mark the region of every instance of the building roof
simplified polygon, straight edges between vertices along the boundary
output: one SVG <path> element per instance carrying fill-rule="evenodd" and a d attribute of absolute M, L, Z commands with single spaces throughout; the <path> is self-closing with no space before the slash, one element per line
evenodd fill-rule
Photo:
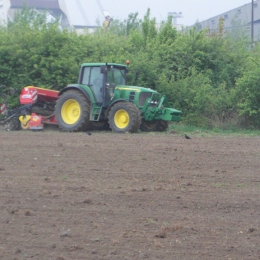
<path fill-rule="evenodd" d="M 21 8 L 25 5 L 32 7 L 34 7 L 40 9 L 60 9 L 59 2 L 58 0 L 22 0 L 10 0 L 11 8 Z"/>

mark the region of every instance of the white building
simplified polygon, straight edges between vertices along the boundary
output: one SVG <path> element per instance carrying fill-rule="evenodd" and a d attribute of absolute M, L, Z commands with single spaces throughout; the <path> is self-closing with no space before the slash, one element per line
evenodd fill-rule
<path fill-rule="evenodd" d="M 48 19 L 54 18 L 58 18 L 60 22 L 62 28 L 81 30 L 86 28 L 91 29 L 98 27 L 97 21 L 102 24 L 104 20 L 104 12 L 100 3 L 99 0 L 87 2 L 88 6 L 83 6 L 80 0 L 0 0 L 0 20 L 1 24 L 5 24 L 8 20 L 12 20 L 14 16 L 15 11 L 23 8 L 24 4 L 29 7 L 35 8 L 38 12 L 47 12 Z"/>
<path fill-rule="evenodd" d="M 252 2 L 228 11 L 226 12 L 210 18 L 201 22 L 199 22 L 195 25 L 199 30 L 205 28 L 209 29 L 209 33 L 217 32 L 220 19 L 223 19 L 224 23 L 224 30 L 226 31 L 231 30 L 236 26 L 240 26 L 244 28 L 250 35 L 253 33 L 255 40 L 260 40 L 260 0 L 255 0 L 253 3 L 253 9 L 252 6 Z M 253 18 L 253 32 L 252 30 L 252 17 Z M 236 24 L 235 21 L 239 21 L 240 23 L 241 24 Z"/>

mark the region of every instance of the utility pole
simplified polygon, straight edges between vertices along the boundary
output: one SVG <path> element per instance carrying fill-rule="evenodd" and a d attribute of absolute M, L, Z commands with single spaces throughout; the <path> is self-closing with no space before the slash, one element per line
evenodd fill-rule
<path fill-rule="evenodd" d="M 168 16 L 171 16 L 172 17 L 172 21 L 173 25 L 175 25 L 176 27 L 177 23 L 177 18 L 182 18 L 183 17 L 182 12 L 176 13 L 178 12 L 168 12 Z"/>
<path fill-rule="evenodd" d="M 254 0 L 252 0 L 251 11 L 251 33 L 252 47 L 254 47 Z"/>

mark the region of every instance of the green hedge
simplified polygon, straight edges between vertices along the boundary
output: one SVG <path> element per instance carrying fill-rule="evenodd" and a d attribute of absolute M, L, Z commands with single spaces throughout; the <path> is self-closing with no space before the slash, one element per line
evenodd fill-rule
<path fill-rule="evenodd" d="M 142 19 L 138 19 L 138 13 L 131 14 L 124 21 L 114 20 L 107 31 L 100 29 L 92 33 L 87 33 L 81 35 L 61 29 L 56 21 L 50 24 L 45 21 L 45 16 L 25 7 L 21 12 L 16 15 L 15 20 L 0 28 L 0 83 L 16 88 L 18 94 L 25 85 L 33 85 L 48 88 L 55 84 L 57 89 L 61 89 L 68 84 L 77 82 L 79 67 L 82 62 L 111 62 L 124 63 L 128 58 L 131 62 L 128 78 L 128 84 L 153 88 L 167 96 L 172 106 L 183 111 L 184 122 L 207 127 L 222 126 L 230 124 L 254 128 L 260 127 L 259 112 L 260 95 L 259 90 L 259 77 L 260 50 L 257 45 L 252 51 L 250 47 L 250 41 L 243 30 L 223 33 L 223 27 L 220 34 L 209 35 L 206 30 L 197 32 L 195 28 L 178 32 L 172 26 L 170 18 L 158 27 L 155 19 L 150 17 L 150 9 Z M 140 73 L 136 81 L 136 71 Z"/>

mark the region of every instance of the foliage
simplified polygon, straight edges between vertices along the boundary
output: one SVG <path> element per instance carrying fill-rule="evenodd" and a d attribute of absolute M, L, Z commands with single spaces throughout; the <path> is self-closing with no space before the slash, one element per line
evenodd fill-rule
<path fill-rule="evenodd" d="M 43 18 L 36 13 L 33 21 L 33 9 L 29 14 L 29 20 L 28 17 L 27 9 L 24 10 L 15 17 L 14 22 L 10 22 L 7 28 L 2 30 L 0 51 L 1 55 L 0 59 L 1 69 L 0 80 L 8 85 L 18 89 L 25 85 L 35 85 L 43 87 L 48 87 L 53 84 L 57 84 L 62 87 L 65 86 L 69 79 L 76 80 L 77 78 L 78 64 L 76 59 L 78 50 L 75 48 L 76 40 L 76 34 L 70 33 L 66 31 L 61 31 L 57 23 L 47 24 Z"/>
<path fill-rule="evenodd" d="M 253 126 L 260 127 L 260 75 L 259 71 L 260 59 L 260 49 L 257 45 L 254 55 L 250 56 L 247 61 L 247 66 L 244 71 L 242 77 L 238 79 L 237 86 L 237 94 L 238 108 L 240 115 L 242 115 L 246 118 L 246 122 L 247 126 L 252 128 Z"/>
<path fill-rule="evenodd" d="M 252 50 L 250 39 L 239 20 L 234 20 L 232 29 L 224 30 L 223 20 L 219 21 L 218 30 L 211 34 L 206 30 L 198 30 L 198 26 L 183 29 L 180 33 L 174 28 L 170 17 L 158 25 L 155 18 L 151 18 L 149 8 L 143 19 L 138 18 L 138 13 L 129 14 L 128 18 L 122 21 L 116 19 L 112 21 L 108 30 L 99 29 L 92 33 L 78 34 L 72 31 L 61 30 L 57 21 L 48 22 L 44 14 L 25 7 L 22 11 L 16 14 L 14 21 L 0 28 L 0 79 L 3 84 L 14 87 L 18 94 L 25 85 L 35 85 L 48 88 L 55 84 L 57 89 L 61 89 L 69 83 L 77 82 L 79 66 L 84 62 L 109 62 L 124 63 L 127 59 L 131 61 L 130 69 L 128 75 L 128 84 L 152 88 L 166 95 L 173 107 L 183 111 L 183 122 L 199 126 L 214 127 L 240 126 L 245 127 L 260 127 L 260 111 L 259 76 L 258 70 L 260 62 L 260 50 L 258 46 Z"/>
<path fill-rule="evenodd" d="M 136 12 L 137 13 L 132 13 L 128 15 L 128 18 L 122 21 L 121 21 L 117 19 L 113 20 L 110 25 L 110 32 L 121 36 L 128 36 L 132 30 L 139 30 L 142 22 L 142 20 L 138 18 L 138 13 Z"/>

